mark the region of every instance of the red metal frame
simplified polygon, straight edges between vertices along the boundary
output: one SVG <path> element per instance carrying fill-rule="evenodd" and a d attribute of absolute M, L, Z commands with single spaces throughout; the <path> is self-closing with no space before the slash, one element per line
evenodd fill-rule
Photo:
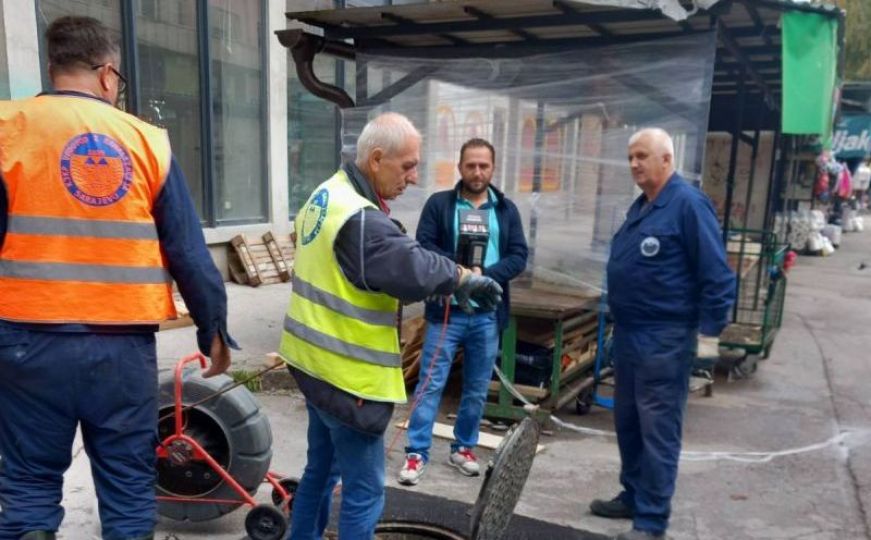
<path fill-rule="evenodd" d="M 182 382 L 184 366 L 189 363 L 199 362 L 201 368 L 206 369 L 207 361 L 204 355 L 198 352 L 185 357 L 176 364 L 174 377 L 174 387 L 175 431 L 158 445 L 156 450 L 158 459 L 170 459 L 167 449 L 171 444 L 177 441 L 182 441 L 192 449 L 192 461 L 204 461 L 215 472 L 239 495 L 240 499 L 214 499 L 171 496 L 157 496 L 157 500 L 177 502 L 212 503 L 232 504 L 243 503 L 253 507 L 258 504 L 256 500 L 194 439 L 184 433 L 183 410 L 183 387 Z M 287 509 L 292 496 L 279 484 L 282 477 L 270 471 L 266 475 L 264 479 L 282 496 L 282 509 Z"/>

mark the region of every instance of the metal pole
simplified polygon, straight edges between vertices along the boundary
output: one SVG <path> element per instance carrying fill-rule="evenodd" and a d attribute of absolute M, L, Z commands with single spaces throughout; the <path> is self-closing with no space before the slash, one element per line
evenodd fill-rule
<path fill-rule="evenodd" d="M 203 190 L 203 213 L 201 217 L 211 228 L 216 225 L 215 183 L 216 179 L 214 157 L 214 141 L 212 137 L 213 96 L 210 86 L 212 69 L 209 42 L 210 31 L 208 3 L 206 0 L 197 0 L 197 28 L 199 55 L 199 64 L 200 118 L 201 153 Z"/>
<path fill-rule="evenodd" d="M 126 104 L 128 112 L 137 115 L 141 114 L 139 79 L 140 70 L 138 48 L 136 40 L 137 32 L 135 1 L 123 1 L 121 5 L 121 10 L 123 45 L 123 70 L 128 81 Z"/>
<path fill-rule="evenodd" d="M 777 193 L 776 189 L 778 184 L 777 177 L 783 174 L 783 167 L 780 166 L 782 159 L 783 153 L 780 147 L 782 139 L 780 135 L 780 126 L 774 131 L 774 139 L 771 143 L 771 165 L 768 172 L 768 191 L 765 195 L 765 217 L 762 223 L 762 230 L 767 232 L 771 227 L 771 214 L 773 209 L 775 196 Z"/>
<path fill-rule="evenodd" d="M 745 72 L 743 67 L 739 73 L 738 86 L 738 111 L 737 111 L 735 128 L 732 134 L 729 167 L 727 178 L 727 189 L 724 213 L 723 230 L 723 241 L 725 245 L 727 240 L 731 217 L 731 209 L 733 198 L 735 178 L 737 153 L 743 126 L 743 118 L 746 94 L 745 89 L 744 76 Z"/>
<path fill-rule="evenodd" d="M 537 103 L 536 120 L 536 127 L 534 147 L 533 175 L 532 182 L 532 203 L 530 221 L 528 268 L 533 269 L 535 258 L 538 218 L 538 195 L 541 191 L 542 183 L 541 175 L 542 171 L 542 157 L 544 138 L 544 102 L 540 101 Z"/>
<path fill-rule="evenodd" d="M 749 212 L 754 185 L 755 175 L 755 170 L 758 153 L 760 138 L 761 121 L 762 115 L 757 112 L 757 118 L 756 127 L 754 131 L 753 144 L 748 182 L 745 199 L 743 224 L 742 228 L 747 229 L 748 226 Z"/>

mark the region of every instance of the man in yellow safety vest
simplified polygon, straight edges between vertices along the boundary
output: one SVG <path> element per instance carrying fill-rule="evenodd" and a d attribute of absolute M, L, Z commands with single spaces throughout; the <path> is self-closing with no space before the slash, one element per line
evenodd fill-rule
<path fill-rule="evenodd" d="M 356 163 L 345 164 L 336 174 L 316 188 L 296 217 L 297 246 L 291 302 L 284 320 L 280 352 L 306 398 L 309 419 L 307 465 L 295 496 L 290 539 L 320 540 L 329 517 L 331 492 L 340 476 L 343 484 L 339 529 L 340 538 L 371 539 L 384 505 L 384 433 L 395 404 L 406 401 L 397 330 L 399 303 L 419 301 L 431 295 L 454 295 L 461 307 L 471 309 L 469 300 L 494 307 L 501 299 L 501 288 L 496 282 L 457 265 L 450 259 L 424 249 L 389 218 L 386 201 L 396 198 L 417 181 L 421 136 L 405 116 L 388 112 L 368 122 L 358 139 Z"/>

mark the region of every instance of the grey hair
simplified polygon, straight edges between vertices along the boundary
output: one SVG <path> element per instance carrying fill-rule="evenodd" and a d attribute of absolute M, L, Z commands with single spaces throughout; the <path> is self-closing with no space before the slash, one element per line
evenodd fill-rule
<path fill-rule="evenodd" d="M 642 137 L 649 136 L 652 138 L 656 146 L 665 153 L 673 157 L 674 157 L 674 145 L 673 140 L 669 134 L 664 130 L 660 128 L 651 127 L 642 129 L 634 133 L 630 138 L 628 143 L 629 147 L 639 141 Z"/>
<path fill-rule="evenodd" d="M 369 121 L 363 129 L 357 141 L 357 147 L 356 164 L 362 168 L 372 153 L 379 147 L 387 155 L 394 155 L 402 150 L 410 139 L 421 139 L 420 133 L 406 116 L 393 112 L 389 112 L 380 115 Z"/>

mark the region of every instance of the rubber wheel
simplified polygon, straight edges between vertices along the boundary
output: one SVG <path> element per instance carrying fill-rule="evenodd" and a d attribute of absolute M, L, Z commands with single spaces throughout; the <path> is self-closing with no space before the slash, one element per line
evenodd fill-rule
<path fill-rule="evenodd" d="M 594 399 L 593 396 L 593 389 L 591 388 L 579 393 L 575 401 L 575 407 L 577 415 L 585 415 L 589 413 L 592 408 Z"/>
<path fill-rule="evenodd" d="M 293 497 L 299 485 L 299 480 L 295 478 L 282 478 L 279 482 L 279 484 L 291 497 L 288 509 L 292 511 Z M 277 489 L 273 488 L 271 495 L 271 498 L 274 505 L 279 506 L 284 501 Z"/>
<path fill-rule="evenodd" d="M 250 540 L 283 540 L 285 534 L 287 529 L 287 521 L 283 514 L 274 506 L 265 504 L 260 504 L 250 510 L 245 519 L 245 528 Z"/>
<path fill-rule="evenodd" d="M 252 394 L 242 385 L 184 412 L 185 422 L 184 433 L 198 442 L 249 494 L 254 495 L 268 471 L 272 455 L 272 436 L 269 422 Z M 158 501 L 158 514 L 172 519 L 198 522 L 216 519 L 238 508 L 242 503 L 239 494 L 205 463 L 192 461 L 183 465 L 175 465 L 167 459 L 158 459 L 156 489 L 157 495 L 173 497 L 240 500 L 229 504 L 188 501 Z M 233 379 L 222 375 L 203 380 L 198 369 L 187 369 L 183 376 L 183 403 L 195 403 L 233 385 Z M 159 373 L 160 405 L 158 435 L 161 442 L 174 433 L 174 370 L 164 370 Z"/>

